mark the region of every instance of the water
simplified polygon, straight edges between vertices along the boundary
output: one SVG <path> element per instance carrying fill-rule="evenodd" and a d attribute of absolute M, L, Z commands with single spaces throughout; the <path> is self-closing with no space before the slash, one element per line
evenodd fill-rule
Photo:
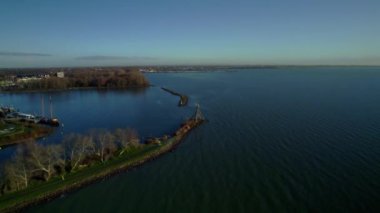
<path fill-rule="evenodd" d="M 151 88 L 142 93 L 81 91 L 52 94 L 56 113 L 65 122 L 64 133 L 74 131 L 82 132 L 91 127 L 115 128 L 122 126 L 131 126 L 140 130 L 142 136 L 163 134 L 174 129 L 178 123 L 192 113 L 194 103 L 200 103 L 204 113 L 210 121 L 192 132 L 175 151 L 141 167 L 87 187 L 45 204 L 30 208 L 28 212 L 216 212 L 364 212 L 377 212 L 380 207 L 380 68 L 282 68 L 275 69 L 236 70 L 237 72 L 149 74 L 148 77 L 153 84 L 165 86 L 190 95 L 191 101 L 190 106 L 185 108 L 176 107 L 178 99 L 156 88 Z M 12 102 L 25 108 L 37 110 L 39 106 L 26 105 L 38 101 L 39 94 L 6 95 L 1 95 L 1 100 Z"/>
<path fill-rule="evenodd" d="M 47 144 L 52 143 L 59 143 L 65 135 L 72 133 L 85 133 L 92 129 L 106 129 L 113 130 L 117 128 L 124 128 L 129 127 L 137 129 L 142 139 L 153 136 L 159 136 L 165 133 L 171 132 L 184 120 L 191 115 L 191 108 L 179 109 L 176 105 L 178 100 L 169 94 L 163 92 L 158 88 L 155 87 L 144 90 L 128 91 L 119 90 L 115 91 L 99 90 L 101 91 L 91 90 L 60 92 L 36 93 L 6 94 L 0 96 L 1 103 L 5 105 L 12 105 L 23 112 L 41 114 L 42 97 L 44 97 L 46 115 L 50 114 L 49 105 L 49 98 L 52 97 L 52 101 L 53 115 L 59 118 L 63 126 L 57 129 L 54 134 L 38 142 Z M 14 152 L 14 147 L 11 147 L 0 151 L 0 162 L 5 160 Z"/>

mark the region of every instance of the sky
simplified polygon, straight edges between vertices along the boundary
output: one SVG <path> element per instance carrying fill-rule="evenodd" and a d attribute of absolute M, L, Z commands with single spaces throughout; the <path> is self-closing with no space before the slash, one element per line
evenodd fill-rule
<path fill-rule="evenodd" d="M 0 0 L 0 67 L 37 67 L 147 65 L 380 65 L 380 0 L 375 0 L 87 0 L 66 0 L 62 1 L 42 0 Z"/>

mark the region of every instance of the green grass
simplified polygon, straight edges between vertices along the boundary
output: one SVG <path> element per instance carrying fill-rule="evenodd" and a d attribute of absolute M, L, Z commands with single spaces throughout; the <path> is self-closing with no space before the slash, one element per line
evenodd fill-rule
<path fill-rule="evenodd" d="M 16 139 L 19 137 L 17 136 L 21 136 L 24 134 L 31 132 L 32 128 L 25 127 L 22 125 L 18 124 L 14 124 L 4 123 L 0 129 L 0 142 L 8 140 Z"/>
<path fill-rule="evenodd" d="M 24 133 L 28 129 L 21 126 L 22 125 L 16 125 L 6 124 L 3 126 L 5 127 L 0 129 L 0 138 L 2 137 L 13 136 L 15 135 Z"/>
<path fill-rule="evenodd" d="M 82 186 L 105 177 L 116 172 L 130 168 L 134 166 L 140 165 L 147 161 L 156 157 L 172 149 L 181 139 L 181 137 L 174 137 L 165 142 L 163 145 L 145 145 L 141 148 L 131 151 L 127 154 L 115 158 L 104 163 L 100 163 L 66 175 L 64 181 L 60 177 L 56 177 L 48 181 L 37 185 L 31 186 L 24 190 L 0 196 L 0 212 L 14 211 L 36 202 L 42 201 L 49 197 L 58 195 L 67 191 L 79 188 Z"/>
<path fill-rule="evenodd" d="M 0 146 L 11 145 L 15 143 L 18 143 L 26 139 L 32 138 L 33 139 L 44 136 L 44 135 L 48 135 L 52 130 L 51 128 L 40 126 L 42 125 L 35 124 L 31 124 L 19 122 L 13 121 L 15 122 L 10 122 L 2 124 L 0 127 Z"/>

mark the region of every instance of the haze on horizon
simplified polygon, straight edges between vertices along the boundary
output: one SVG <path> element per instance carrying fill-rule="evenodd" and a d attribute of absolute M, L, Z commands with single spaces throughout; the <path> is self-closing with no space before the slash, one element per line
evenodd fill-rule
<path fill-rule="evenodd" d="M 19 0 L 3 0 L 0 4 L 0 67 L 34 67 L 81 66 L 158 65 L 285 65 L 380 65 L 380 0 L 321 0 L 317 1 L 307 0 L 197 0 L 187 1 L 165 0 L 158 1 L 150 0 L 119 0 L 105 1 L 101 0 L 83 1 L 74 0 L 60 1 L 41 0 L 37 1 Z"/>

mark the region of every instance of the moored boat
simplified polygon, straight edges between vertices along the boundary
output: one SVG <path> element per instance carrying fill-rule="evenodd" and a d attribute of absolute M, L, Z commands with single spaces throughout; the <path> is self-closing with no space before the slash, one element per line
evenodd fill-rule
<path fill-rule="evenodd" d="M 59 120 L 56 118 L 50 118 L 52 119 L 48 119 L 46 124 L 51 126 L 56 127 L 60 126 Z"/>

